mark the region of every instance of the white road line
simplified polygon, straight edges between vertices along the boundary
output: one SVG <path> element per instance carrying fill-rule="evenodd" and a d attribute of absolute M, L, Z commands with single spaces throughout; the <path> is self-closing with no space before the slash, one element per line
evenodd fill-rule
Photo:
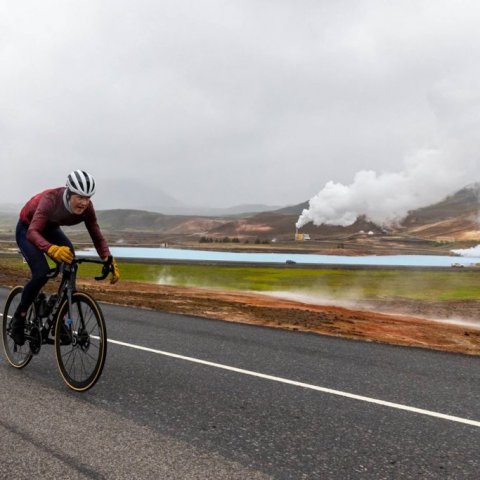
<path fill-rule="evenodd" d="M 354 394 L 347 392 L 331 389 L 275 376 L 238 368 L 172 353 L 110 339 L 107 342 L 114 344 L 161 355 L 221 369 L 255 377 L 299 387 L 356 400 L 419 414 L 468 425 L 480 428 L 480 421 L 473 420 L 418 408 Z"/>
<path fill-rule="evenodd" d="M 375 404 L 387 407 L 451 421 L 476 427 L 480 427 L 480 421 L 472 420 L 418 408 L 354 394 L 291 380 L 285 378 L 273 376 L 252 371 L 238 368 L 172 353 L 132 344 L 110 339 L 107 339 L 110 343 L 152 353 L 158 354 L 178 359 L 221 369 L 264 379 L 330 394 L 340 396 L 351 399 Z"/>

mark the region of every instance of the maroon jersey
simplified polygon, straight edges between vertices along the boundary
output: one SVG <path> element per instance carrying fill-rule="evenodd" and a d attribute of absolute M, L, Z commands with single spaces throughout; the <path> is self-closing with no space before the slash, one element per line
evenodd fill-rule
<path fill-rule="evenodd" d="M 102 234 L 98 225 L 94 208 L 91 202 L 83 213 L 79 215 L 70 212 L 66 207 L 64 203 L 64 197 L 65 187 L 46 190 L 36 195 L 29 200 L 22 209 L 20 213 L 20 220 L 29 226 L 27 233 L 27 239 L 42 251 L 47 252 L 52 244 L 46 240 L 42 234 L 44 230 L 50 227 L 67 226 L 75 225 L 84 222 L 93 242 L 99 256 L 104 258 L 110 255 L 108 245 Z"/>

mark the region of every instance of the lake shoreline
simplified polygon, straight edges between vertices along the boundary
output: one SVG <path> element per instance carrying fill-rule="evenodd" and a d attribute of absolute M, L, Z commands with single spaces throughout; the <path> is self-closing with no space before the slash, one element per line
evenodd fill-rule
<path fill-rule="evenodd" d="M 462 257 L 451 255 L 421 255 L 417 254 L 401 255 L 335 255 L 307 253 L 301 253 L 292 254 L 269 252 L 268 253 L 219 251 L 210 251 L 191 249 L 162 248 L 124 247 L 111 247 L 112 255 L 119 259 L 123 260 L 164 262 L 169 261 L 194 263 L 198 262 L 219 264 L 256 265 L 286 265 L 290 267 L 312 265 L 327 269 L 329 265 L 342 266 L 357 266 L 362 267 L 366 266 L 399 267 L 408 267 L 421 268 L 426 267 L 443 268 L 477 268 L 480 263 L 480 257 Z M 78 256 L 96 256 L 95 250 L 91 248 L 77 252 Z"/>

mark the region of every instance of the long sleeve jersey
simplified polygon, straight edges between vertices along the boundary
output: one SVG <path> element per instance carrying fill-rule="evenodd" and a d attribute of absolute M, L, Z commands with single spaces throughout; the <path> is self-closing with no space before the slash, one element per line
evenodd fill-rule
<path fill-rule="evenodd" d="M 99 256 L 104 258 L 110 255 L 109 247 L 98 225 L 94 208 L 91 202 L 83 213 L 79 215 L 70 212 L 66 207 L 64 203 L 64 197 L 65 187 L 46 190 L 36 195 L 29 200 L 22 209 L 20 213 L 20 220 L 29 226 L 27 233 L 27 239 L 42 251 L 46 253 L 52 244 L 46 240 L 42 234 L 48 227 L 68 226 L 75 225 L 84 222 Z"/>

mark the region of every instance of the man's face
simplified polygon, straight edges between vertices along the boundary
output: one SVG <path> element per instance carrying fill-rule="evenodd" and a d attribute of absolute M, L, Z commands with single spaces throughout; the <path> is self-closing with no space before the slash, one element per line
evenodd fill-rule
<path fill-rule="evenodd" d="M 72 194 L 70 198 L 70 206 L 73 213 L 77 214 L 81 214 L 85 211 L 88 206 L 90 202 L 90 197 L 83 196 L 76 194 Z"/>

